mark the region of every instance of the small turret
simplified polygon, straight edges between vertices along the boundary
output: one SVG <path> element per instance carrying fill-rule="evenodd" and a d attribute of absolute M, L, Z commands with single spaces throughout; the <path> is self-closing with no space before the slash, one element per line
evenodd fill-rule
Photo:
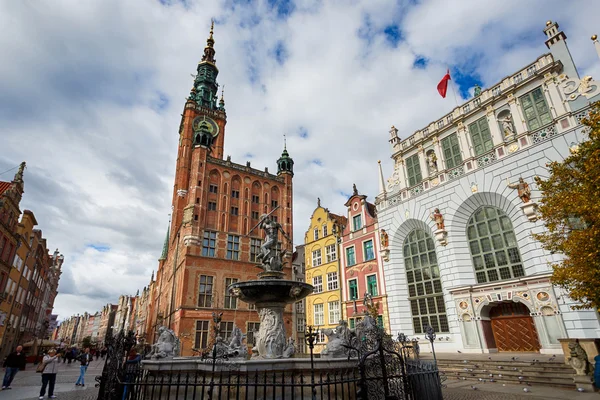
<path fill-rule="evenodd" d="M 166 260 L 168 253 L 169 242 L 170 232 L 170 227 L 168 227 L 168 228 L 163 246 L 162 252 L 160 257 L 159 260 Z"/>
<path fill-rule="evenodd" d="M 292 175 L 293 177 L 293 168 L 294 162 L 287 151 L 287 145 L 286 147 L 285 136 L 284 138 L 284 149 L 281 156 L 277 161 L 278 169 L 278 175 L 284 173 L 288 173 Z"/>

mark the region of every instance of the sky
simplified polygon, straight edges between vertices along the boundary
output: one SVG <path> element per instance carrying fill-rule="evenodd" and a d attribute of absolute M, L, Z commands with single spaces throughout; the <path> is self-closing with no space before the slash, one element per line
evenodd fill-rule
<path fill-rule="evenodd" d="M 27 0 L 0 2 L 0 146 L 0 174 L 26 161 L 25 192 L 20 208 L 33 210 L 51 252 L 56 248 L 66 256 L 54 310 L 60 321 L 74 314 L 99 310 L 107 303 L 117 303 L 120 294 L 133 295 L 147 284 L 157 266 L 170 214 L 180 116 L 206 42 L 211 19 L 215 19 L 214 35 L 219 85 L 224 86 L 227 115 L 225 154 L 241 165 L 251 160 L 253 168 L 275 170 L 286 134 L 288 151 L 294 160 L 294 243 L 301 244 L 318 199 L 334 213 L 343 214 L 353 184 L 373 202 L 378 190 L 378 160 L 382 161 L 385 178 L 392 174 L 391 148 L 388 142 L 390 125 L 395 125 L 403 139 L 456 107 L 452 94 L 442 100 L 435 87 L 449 68 L 459 101 L 470 97 L 475 83 L 486 89 L 548 52 L 542 30 L 548 20 L 559 21 L 580 74 L 600 77 L 600 63 L 589 36 L 599 32 L 600 1 L 567 2 L 559 0 L 422 0 L 294 0 L 105 0 L 99 1 Z M 11 181 L 15 169 L 0 175 L 0 180 Z"/>

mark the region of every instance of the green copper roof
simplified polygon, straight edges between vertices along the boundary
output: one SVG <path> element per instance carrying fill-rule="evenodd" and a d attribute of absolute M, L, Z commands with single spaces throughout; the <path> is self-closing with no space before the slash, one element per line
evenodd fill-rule
<path fill-rule="evenodd" d="M 168 252 L 169 243 L 170 231 L 170 227 L 169 227 L 166 234 L 165 241 L 164 241 L 162 253 L 159 259 L 160 260 L 166 260 Z"/>

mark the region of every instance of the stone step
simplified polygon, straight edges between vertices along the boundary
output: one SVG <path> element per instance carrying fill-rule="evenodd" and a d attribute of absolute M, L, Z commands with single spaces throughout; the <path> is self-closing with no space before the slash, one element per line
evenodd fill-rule
<path fill-rule="evenodd" d="M 544 378 L 571 379 L 574 374 L 568 373 L 552 373 L 533 371 L 506 371 L 478 370 L 475 369 L 467 371 L 463 369 L 453 369 L 439 368 L 448 375 L 470 376 L 474 375 L 478 377 L 489 377 L 490 373 L 494 377 L 501 375 L 508 379 L 517 379 L 521 376 L 525 380 L 531 378 Z"/>
<path fill-rule="evenodd" d="M 494 378 L 494 382 L 490 382 L 489 379 L 484 379 L 484 381 L 479 381 L 479 379 L 475 377 L 465 377 L 464 381 L 471 382 L 478 384 L 486 384 L 490 385 L 495 384 L 511 384 L 509 385 L 520 384 L 527 387 L 526 382 L 530 384 L 533 387 L 538 386 L 548 386 L 560 388 L 571 389 L 571 390 L 575 388 L 575 384 L 572 379 L 565 380 L 563 379 L 538 379 L 523 381 L 521 382 L 510 379 L 498 378 L 500 379 Z M 463 380 L 462 377 L 448 376 L 446 383 L 458 380 Z"/>
<path fill-rule="evenodd" d="M 438 363 L 439 368 L 452 369 L 465 369 L 463 368 L 496 371 L 526 371 L 550 373 L 558 373 L 573 374 L 574 370 L 569 367 L 561 367 L 542 365 L 538 364 L 525 366 L 521 365 L 517 366 L 513 365 L 502 366 L 485 364 L 450 364 Z"/>

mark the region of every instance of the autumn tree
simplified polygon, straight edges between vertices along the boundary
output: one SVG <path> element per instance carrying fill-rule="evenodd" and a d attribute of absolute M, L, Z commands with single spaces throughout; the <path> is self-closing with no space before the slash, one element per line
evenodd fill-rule
<path fill-rule="evenodd" d="M 539 211 L 547 229 L 545 233 L 534 235 L 541 243 L 543 248 L 551 252 L 563 255 L 563 260 L 553 264 L 553 283 L 567 290 L 571 298 L 582 303 L 574 308 L 600 308 L 600 102 L 595 102 L 588 117 L 582 121 L 587 139 L 570 149 L 570 154 L 563 162 L 555 161 L 548 164 L 550 174 L 548 179 L 536 178 L 536 182 L 542 193 L 541 203 Z"/>

